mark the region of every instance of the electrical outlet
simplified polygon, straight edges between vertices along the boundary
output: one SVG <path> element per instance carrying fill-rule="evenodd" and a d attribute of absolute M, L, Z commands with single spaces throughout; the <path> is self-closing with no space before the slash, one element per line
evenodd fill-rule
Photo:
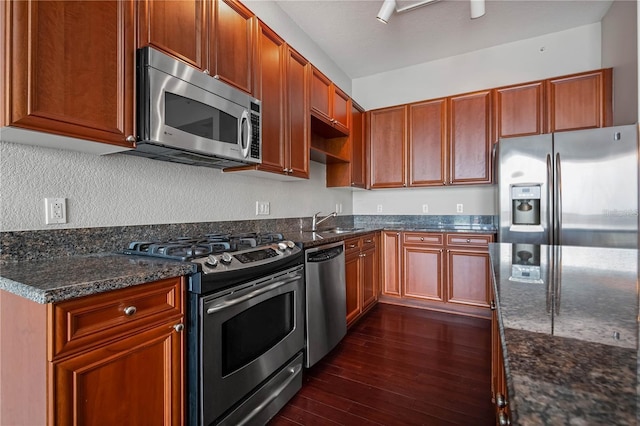
<path fill-rule="evenodd" d="M 456 208 L 457 213 L 463 213 L 463 204 L 458 204 L 457 203 Z"/>
<path fill-rule="evenodd" d="M 45 198 L 45 224 L 52 224 L 67 223 L 66 204 L 66 198 Z"/>
<path fill-rule="evenodd" d="M 343 206 L 342 203 L 336 203 L 335 210 L 335 212 L 339 214 L 340 213 L 342 213 Z"/>
<path fill-rule="evenodd" d="M 383 211 L 383 205 L 379 204 L 377 206 L 377 212 L 380 213 Z"/>
<path fill-rule="evenodd" d="M 422 207 L 422 212 L 424 213 L 428 213 L 428 204 L 423 204 Z"/>
<path fill-rule="evenodd" d="M 270 203 L 267 201 L 256 201 L 256 215 L 269 215 L 270 213 Z"/>

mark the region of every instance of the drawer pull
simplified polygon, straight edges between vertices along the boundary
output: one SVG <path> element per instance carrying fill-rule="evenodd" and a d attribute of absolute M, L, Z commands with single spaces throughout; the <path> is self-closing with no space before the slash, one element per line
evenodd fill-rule
<path fill-rule="evenodd" d="M 490 304 L 490 308 L 492 311 L 496 310 L 496 304 L 494 300 L 491 300 Z"/>
<path fill-rule="evenodd" d="M 466 239 L 466 242 L 469 243 L 472 241 L 470 239 Z"/>
<path fill-rule="evenodd" d="M 420 241 L 424 241 L 424 237 L 420 237 Z"/>
<path fill-rule="evenodd" d="M 496 396 L 496 404 L 498 408 L 503 408 L 507 406 L 507 401 L 505 397 L 502 393 L 498 393 Z"/>
<path fill-rule="evenodd" d="M 129 306 L 124 309 L 124 311 L 125 315 L 129 316 L 133 316 L 136 313 L 137 309 L 135 306 Z"/>
<path fill-rule="evenodd" d="M 369 239 L 370 240 L 365 240 L 365 243 L 369 244 L 373 242 L 373 241 Z"/>
<path fill-rule="evenodd" d="M 184 329 L 184 324 L 180 323 L 173 326 L 176 332 L 182 332 Z"/>
<path fill-rule="evenodd" d="M 357 247 L 357 244 L 351 244 L 350 243 L 349 248 L 353 248 Z"/>

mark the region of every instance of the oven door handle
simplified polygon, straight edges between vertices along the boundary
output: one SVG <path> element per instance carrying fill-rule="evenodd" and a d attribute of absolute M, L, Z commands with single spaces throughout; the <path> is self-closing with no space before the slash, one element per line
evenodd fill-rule
<path fill-rule="evenodd" d="M 206 310 L 207 314 L 212 314 L 220 311 L 235 305 L 242 303 L 250 299 L 273 290 L 297 280 L 301 279 L 303 275 L 297 274 L 285 280 L 276 282 L 236 298 L 223 301 L 213 305 Z"/>

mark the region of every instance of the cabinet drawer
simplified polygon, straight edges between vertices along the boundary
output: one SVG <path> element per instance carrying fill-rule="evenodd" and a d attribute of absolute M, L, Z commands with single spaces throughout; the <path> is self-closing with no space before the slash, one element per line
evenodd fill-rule
<path fill-rule="evenodd" d="M 376 238 L 375 234 L 369 234 L 361 237 L 361 246 L 363 251 L 373 248 L 375 248 L 376 244 Z"/>
<path fill-rule="evenodd" d="M 173 319 L 180 319 L 183 313 L 182 302 L 182 278 L 178 277 L 151 283 L 54 304 L 50 312 L 53 329 L 53 337 L 49 355 L 50 360 L 86 349 L 93 346 L 100 345 L 156 324 Z"/>
<path fill-rule="evenodd" d="M 359 238 L 353 238 L 344 241 L 345 249 L 345 254 L 348 254 L 352 252 L 359 252 L 361 247 L 361 239 Z"/>
<path fill-rule="evenodd" d="M 443 245 L 444 238 L 443 234 L 439 233 L 412 232 L 403 232 L 403 244 L 411 244 L 434 245 Z"/>
<path fill-rule="evenodd" d="M 447 245 L 463 246 L 480 247 L 487 247 L 489 242 L 493 242 L 493 234 L 447 234 Z"/>

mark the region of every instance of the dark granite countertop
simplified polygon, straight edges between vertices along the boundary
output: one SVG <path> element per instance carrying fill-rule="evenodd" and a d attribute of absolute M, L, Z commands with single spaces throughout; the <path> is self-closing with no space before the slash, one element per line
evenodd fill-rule
<path fill-rule="evenodd" d="M 0 267 L 0 290 L 4 290 L 39 303 L 50 303 L 151 282 L 167 278 L 186 275 L 194 271 L 194 266 L 190 263 L 136 256 L 130 256 L 115 254 L 61 257 L 45 260 L 19 262 L 4 262 Z"/>
<path fill-rule="evenodd" d="M 165 278 L 189 274 L 195 270 L 192 264 L 146 257 L 128 256 L 112 253 L 97 253 L 95 254 L 46 257 L 42 254 L 28 257 L 23 260 L 7 260 L 0 262 L 0 289 L 19 295 L 39 303 L 51 303 L 150 282 Z M 410 231 L 445 232 L 495 232 L 493 225 L 456 224 L 420 225 L 409 224 L 388 227 L 380 225 L 370 224 L 355 226 L 349 224 L 340 227 L 349 232 L 334 233 L 322 231 L 318 232 L 305 232 L 298 228 L 285 228 L 281 231 L 285 238 L 300 244 L 305 249 L 350 238 L 385 229 Z M 112 239 L 116 237 L 105 232 L 105 237 Z"/>
<path fill-rule="evenodd" d="M 640 419 L 638 371 L 638 250 L 561 246 L 542 246 L 500 243 L 490 245 L 490 250 L 503 354 L 505 358 L 509 405 L 513 424 L 522 425 L 572 424 L 579 425 L 636 425 Z"/>

